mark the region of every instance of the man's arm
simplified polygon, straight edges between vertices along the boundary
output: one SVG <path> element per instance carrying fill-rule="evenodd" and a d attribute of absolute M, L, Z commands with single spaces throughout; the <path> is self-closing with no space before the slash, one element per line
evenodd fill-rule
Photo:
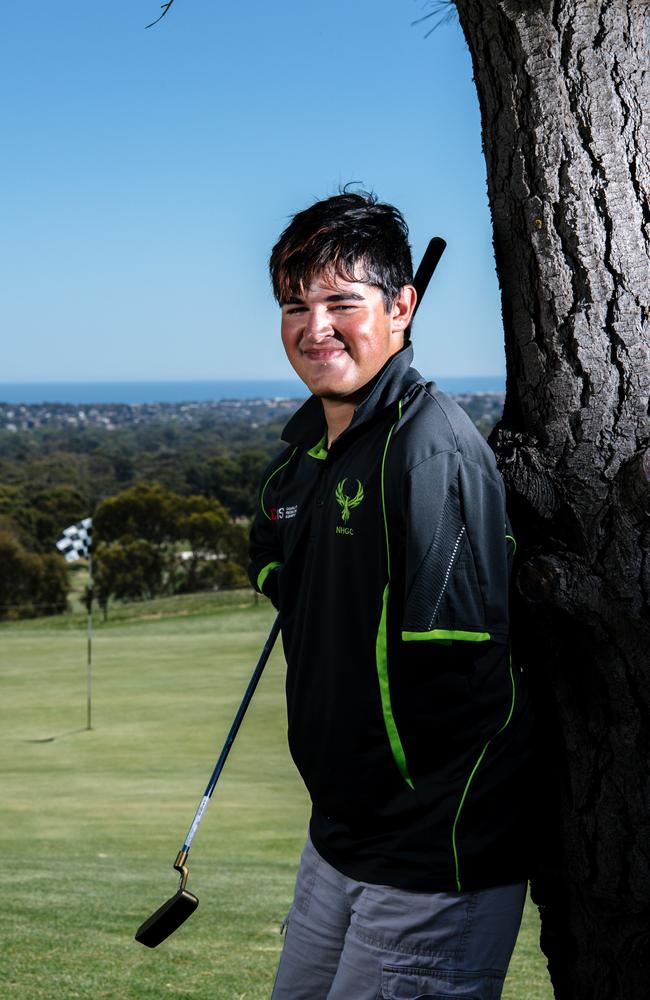
<path fill-rule="evenodd" d="M 250 544 L 250 553 L 249 578 L 254 589 L 269 598 L 277 610 L 279 608 L 278 574 L 283 562 L 282 553 L 277 545 L 277 541 L 271 525 L 271 529 L 256 515 L 251 531 Z"/>
<path fill-rule="evenodd" d="M 254 589 L 269 598 L 276 609 L 279 609 L 278 575 L 283 563 L 283 551 L 272 504 L 273 480 L 286 464 L 286 453 L 270 464 L 263 476 L 258 503 L 251 529 L 249 551 L 250 557 L 249 578 Z"/>
<path fill-rule="evenodd" d="M 458 451 L 437 454 L 410 471 L 408 478 L 406 503 L 407 519 L 405 561 L 405 605 L 402 633 L 403 641 L 473 642 L 508 641 L 508 593 L 511 546 L 509 542 L 503 483 L 492 463 L 491 455 L 466 457 Z"/>

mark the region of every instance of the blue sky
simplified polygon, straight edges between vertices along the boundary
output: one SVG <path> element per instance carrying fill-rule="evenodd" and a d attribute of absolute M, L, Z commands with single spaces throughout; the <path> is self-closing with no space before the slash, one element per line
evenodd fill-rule
<path fill-rule="evenodd" d="M 4 151 L 0 166 L 2 209 L 0 328 L 4 348 L 0 381 L 285 378 L 293 374 L 283 354 L 265 266 L 270 248 L 292 212 L 356 180 L 401 208 L 409 224 L 416 261 L 432 235 L 443 235 L 450 243 L 417 320 L 414 336 L 417 366 L 428 376 L 502 373 L 504 366 L 499 296 L 493 260 L 478 107 L 467 49 L 459 25 L 444 26 L 425 39 L 426 25 L 411 26 L 424 9 L 424 0 L 283 0 L 236 5 L 215 0 L 176 0 L 168 16 L 148 32 L 143 27 L 158 14 L 158 0 L 65 0 L 23 0 L 5 5 L 0 46 Z"/>

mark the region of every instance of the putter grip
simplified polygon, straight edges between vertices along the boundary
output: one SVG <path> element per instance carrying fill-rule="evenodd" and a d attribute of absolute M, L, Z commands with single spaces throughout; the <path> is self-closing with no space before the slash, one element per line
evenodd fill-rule
<path fill-rule="evenodd" d="M 446 247 L 446 241 L 440 237 L 433 237 L 429 242 L 419 266 L 415 275 L 413 283 L 416 289 L 417 295 L 417 299 L 413 317 L 415 317 L 433 274 Z"/>

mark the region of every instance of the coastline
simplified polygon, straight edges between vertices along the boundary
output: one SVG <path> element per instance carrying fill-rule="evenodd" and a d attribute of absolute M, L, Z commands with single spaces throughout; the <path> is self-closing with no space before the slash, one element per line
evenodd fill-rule
<path fill-rule="evenodd" d="M 155 403 L 181 404 L 213 401 L 303 399 L 308 395 L 305 386 L 297 379 L 251 380 L 138 381 L 38 382 L 0 382 L 0 404 L 24 406 L 54 404 L 80 405 L 103 404 L 125 404 L 134 406 Z M 505 390 L 505 375 L 434 376 L 430 377 L 444 391 L 453 395 L 476 394 L 503 394 Z"/>

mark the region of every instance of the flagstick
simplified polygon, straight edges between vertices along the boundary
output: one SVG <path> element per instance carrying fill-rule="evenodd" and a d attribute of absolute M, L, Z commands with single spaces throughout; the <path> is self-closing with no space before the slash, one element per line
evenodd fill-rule
<path fill-rule="evenodd" d="M 92 519 L 88 517 L 79 522 L 64 529 L 62 537 L 54 544 L 67 563 L 76 562 L 79 558 L 87 556 L 88 561 L 88 582 L 86 591 L 87 621 L 87 721 L 86 730 L 92 730 L 92 614 L 93 592 L 92 557 Z"/>
<path fill-rule="evenodd" d="M 92 619 L 93 584 L 92 569 L 92 552 L 89 550 L 88 559 L 88 572 L 89 576 L 88 580 L 87 625 L 87 722 L 86 729 L 91 731 L 92 727 Z"/>

